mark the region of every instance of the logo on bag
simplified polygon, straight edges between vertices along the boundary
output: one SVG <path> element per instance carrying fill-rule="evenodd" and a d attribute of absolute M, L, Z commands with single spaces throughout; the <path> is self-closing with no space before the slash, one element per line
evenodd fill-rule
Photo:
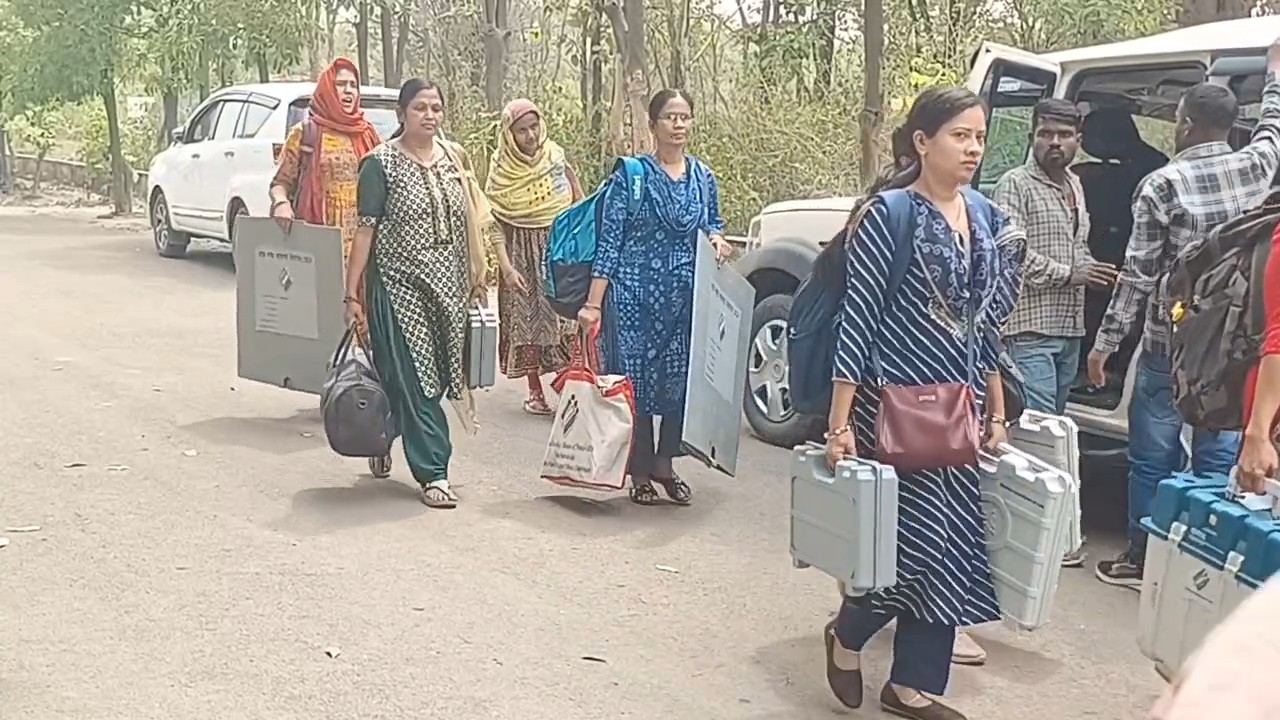
<path fill-rule="evenodd" d="M 917 400 L 922 403 L 927 402 L 936 402 L 938 398 L 937 393 L 930 393 L 918 395 Z"/>
<path fill-rule="evenodd" d="M 580 410 L 576 395 L 572 395 L 564 403 L 564 409 L 561 416 L 562 427 L 565 434 L 570 431 L 578 416 Z"/>

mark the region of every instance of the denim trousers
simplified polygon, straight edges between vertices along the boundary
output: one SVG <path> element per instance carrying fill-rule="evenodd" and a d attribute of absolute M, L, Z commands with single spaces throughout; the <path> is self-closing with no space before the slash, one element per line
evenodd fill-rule
<path fill-rule="evenodd" d="M 1141 518 L 1147 516 L 1158 484 L 1186 467 L 1187 461 L 1181 441 L 1183 421 L 1174 404 L 1171 362 L 1168 356 L 1144 352 L 1140 355 L 1128 411 L 1129 448 L 1128 515 L 1129 545 L 1131 550 L 1145 552 L 1147 536 L 1139 524 Z M 1193 433 L 1191 453 L 1191 471 L 1198 475 L 1217 473 L 1227 475 L 1237 459 L 1240 443 L 1240 432 L 1217 432 L 1196 429 Z"/>
<path fill-rule="evenodd" d="M 1070 391 L 1078 373 L 1081 338 L 1056 337 L 1032 333 L 1020 333 L 1005 338 L 1006 347 L 1015 364 L 1024 376 L 1026 409 L 1061 416 L 1065 411 Z"/>
<path fill-rule="evenodd" d="M 842 604 L 836 621 L 835 632 L 843 648 L 859 653 L 870 639 L 896 617 L 897 623 L 894 639 L 893 659 L 889 679 L 891 683 L 936 696 L 944 694 L 948 683 L 956 630 L 954 626 L 927 622 L 905 614 L 894 614 L 873 611 L 869 607 L 846 598 Z"/>

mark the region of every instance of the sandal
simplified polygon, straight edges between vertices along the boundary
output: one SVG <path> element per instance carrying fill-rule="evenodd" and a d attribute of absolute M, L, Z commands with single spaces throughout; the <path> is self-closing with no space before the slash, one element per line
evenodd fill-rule
<path fill-rule="evenodd" d="M 392 465 L 392 460 L 390 455 L 386 456 L 378 457 L 368 459 L 368 467 L 372 476 L 377 479 L 384 479 L 390 477 Z"/>
<path fill-rule="evenodd" d="M 458 497 L 446 487 L 438 485 L 429 485 L 422 488 L 421 495 L 422 502 L 427 506 L 434 509 L 453 509 L 457 507 Z"/>
<path fill-rule="evenodd" d="M 635 482 L 633 479 L 633 483 L 629 491 L 630 500 L 637 505 L 648 506 L 652 506 L 657 504 L 660 498 L 656 490 L 651 482 L 647 481 Z"/>
<path fill-rule="evenodd" d="M 670 478 L 652 478 L 652 482 L 662 486 L 669 499 L 674 503 L 680 505 L 689 505 L 692 501 L 692 491 L 689 485 L 684 482 L 678 475 L 673 474 Z"/>
<path fill-rule="evenodd" d="M 523 410 L 528 414 L 543 417 L 555 415 L 555 410 L 551 407 L 543 397 L 529 397 L 523 404 Z"/>

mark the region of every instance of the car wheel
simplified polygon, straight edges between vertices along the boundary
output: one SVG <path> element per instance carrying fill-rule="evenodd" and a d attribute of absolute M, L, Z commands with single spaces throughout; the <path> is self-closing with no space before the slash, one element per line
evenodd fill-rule
<path fill-rule="evenodd" d="M 815 438 L 821 419 L 797 414 L 790 398 L 789 365 L 787 350 L 787 332 L 792 299 L 790 295 L 777 294 L 766 298 L 754 308 L 752 324 L 752 341 L 748 350 L 746 389 L 744 397 L 744 413 L 754 433 L 767 443 L 786 448 L 794 447 Z"/>
<path fill-rule="evenodd" d="M 190 242 L 190 236 L 186 233 L 173 229 L 170 211 L 163 193 L 158 193 L 152 203 L 151 216 L 154 244 L 159 256 L 167 258 L 181 258 L 185 256 Z"/>
<path fill-rule="evenodd" d="M 228 224 L 228 236 L 231 246 L 231 254 L 233 267 L 235 266 L 236 230 L 237 223 L 240 218 L 249 216 L 249 211 L 241 201 L 237 200 L 232 203 L 230 217 Z"/>

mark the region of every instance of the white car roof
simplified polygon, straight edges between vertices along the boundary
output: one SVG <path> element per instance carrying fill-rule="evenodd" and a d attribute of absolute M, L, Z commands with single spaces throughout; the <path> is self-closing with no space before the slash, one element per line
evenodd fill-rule
<path fill-rule="evenodd" d="M 1163 56 L 1176 54 L 1227 53 L 1234 51 L 1254 51 L 1267 48 L 1280 36 L 1280 15 L 1222 21 L 1188 27 L 1130 40 L 1044 54 L 1045 59 L 1062 64 L 1081 63 L 1098 60 Z"/>
<path fill-rule="evenodd" d="M 272 82 L 266 83 L 234 85 L 219 89 L 214 95 L 234 92 L 262 94 L 289 103 L 301 97 L 310 96 L 315 90 L 315 82 Z M 361 97 L 394 100 L 398 98 L 398 90 L 383 87 L 371 86 L 361 86 Z"/>

